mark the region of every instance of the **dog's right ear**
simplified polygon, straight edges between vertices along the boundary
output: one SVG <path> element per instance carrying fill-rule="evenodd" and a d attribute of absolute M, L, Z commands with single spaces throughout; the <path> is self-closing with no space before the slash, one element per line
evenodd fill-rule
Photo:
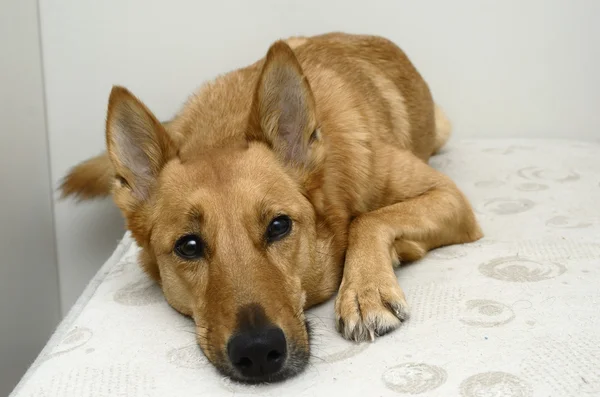
<path fill-rule="evenodd" d="M 113 164 L 117 180 L 125 187 L 131 190 L 131 194 L 135 200 L 142 201 L 148 198 L 150 190 L 154 184 L 161 170 L 168 160 L 176 154 L 176 148 L 163 126 L 141 101 L 123 87 L 114 86 L 111 92 L 109 102 L 106 129 L 106 134 L 108 153 Z"/>

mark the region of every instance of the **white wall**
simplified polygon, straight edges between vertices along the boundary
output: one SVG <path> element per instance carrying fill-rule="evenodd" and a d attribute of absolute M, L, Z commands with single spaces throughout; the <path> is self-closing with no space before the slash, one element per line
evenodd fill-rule
<path fill-rule="evenodd" d="M 141 97 L 160 118 L 169 118 L 197 85 L 217 74 L 251 62 L 263 55 L 272 40 L 294 34 L 313 34 L 334 30 L 385 35 L 404 48 L 428 80 L 437 99 L 446 109 L 454 122 L 457 137 L 488 137 L 507 136 L 599 138 L 600 114 L 597 107 L 600 102 L 600 26 L 596 21 L 600 8 L 598 0 L 528 0 L 482 1 L 478 0 L 432 1 L 373 0 L 369 1 L 325 0 L 184 1 L 136 0 L 40 0 L 51 151 L 52 180 L 56 184 L 70 166 L 102 150 L 104 142 L 103 132 L 106 103 L 111 84 L 124 84 Z M 70 202 L 58 202 L 55 207 L 63 307 L 67 309 L 122 234 L 122 225 L 112 205 L 98 203 L 76 206 Z"/>
<path fill-rule="evenodd" d="M 52 332 L 59 319 L 59 293 L 52 212 L 52 202 L 47 141 L 45 125 L 43 87 L 36 0 L 0 1 L 0 255 L 0 396 L 7 395 L 36 356 Z"/>

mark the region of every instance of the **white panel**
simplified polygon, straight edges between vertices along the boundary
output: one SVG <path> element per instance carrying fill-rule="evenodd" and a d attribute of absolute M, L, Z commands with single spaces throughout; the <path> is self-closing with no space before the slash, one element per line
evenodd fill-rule
<path fill-rule="evenodd" d="M 312 34 L 335 30 L 385 35 L 405 49 L 429 82 L 436 98 L 448 112 L 460 137 L 509 137 L 513 136 L 598 138 L 600 126 L 600 76 L 600 28 L 595 19 L 600 13 L 600 2 L 592 0 L 546 0 L 481 2 L 476 0 L 432 1 L 373 0 L 367 1 L 304 0 L 300 2 L 275 0 L 233 1 L 133 0 L 41 0 L 44 58 L 47 81 L 49 131 L 51 140 L 53 180 L 56 184 L 70 166 L 102 150 L 106 101 L 112 84 L 125 84 L 162 118 L 169 118 L 198 85 L 215 75 L 252 62 L 264 54 L 270 42 L 277 38 L 297 34 Z M 106 257 L 123 229 L 110 205 L 88 204 L 77 207 L 69 202 L 59 202 L 56 207 L 58 244 L 63 304 L 66 309 L 82 289 L 84 284 Z"/>
<path fill-rule="evenodd" d="M 47 140 L 45 124 L 43 86 L 36 0 L 0 1 L 0 228 L 0 395 L 5 397 L 9 393 L 43 346 L 59 320 L 59 291 L 52 212 L 52 203 Z"/>

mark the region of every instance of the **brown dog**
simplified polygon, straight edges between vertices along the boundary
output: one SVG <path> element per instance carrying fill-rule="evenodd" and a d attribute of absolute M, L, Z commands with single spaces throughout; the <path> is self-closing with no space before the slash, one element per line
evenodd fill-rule
<path fill-rule="evenodd" d="M 399 47 L 384 38 L 336 33 L 307 38 L 294 38 L 273 43 L 265 58 L 252 65 L 229 73 L 204 86 L 170 122 L 163 124 L 137 99 L 124 88 L 114 87 L 110 95 L 106 128 L 107 153 L 75 167 L 61 186 L 64 194 L 90 198 L 111 192 L 141 250 L 140 260 L 144 270 L 160 284 L 170 305 L 196 322 L 198 343 L 209 360 L 222 372 L 235 379 L 248 382 L 277 381 L 302 371 L 309 358 L 309 337 L 303 310 L 338 294 L 335 307 L 338 329 L 344 337 L 357 341 L 371 340 L 398 327 L 409 316 L 404 294 L 398 283 L 392 265 L 419 259 L 431 248 L 477 240 L 482 234 L 467 200 L 450 179 L 427 165 L 427 159 L 445 143 L 450 133 L 449 123 L 433 103 L 428 86 Z"/>

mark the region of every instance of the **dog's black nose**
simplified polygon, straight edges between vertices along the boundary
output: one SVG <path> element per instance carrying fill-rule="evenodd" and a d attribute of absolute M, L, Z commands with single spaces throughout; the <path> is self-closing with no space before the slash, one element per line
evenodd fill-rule
<path fill-rule="evenodd" d="M 272 327 L 258 329 L 251 329 L 237 334 L 230 339 L 227 349 L 229 358 L 234 367 L 239 371 L 242 376 L 256 381 L 267 380 L 281 369 L 286 359 L 287 352 L 286 339 L 284 333 L 280 328 Z"/>

